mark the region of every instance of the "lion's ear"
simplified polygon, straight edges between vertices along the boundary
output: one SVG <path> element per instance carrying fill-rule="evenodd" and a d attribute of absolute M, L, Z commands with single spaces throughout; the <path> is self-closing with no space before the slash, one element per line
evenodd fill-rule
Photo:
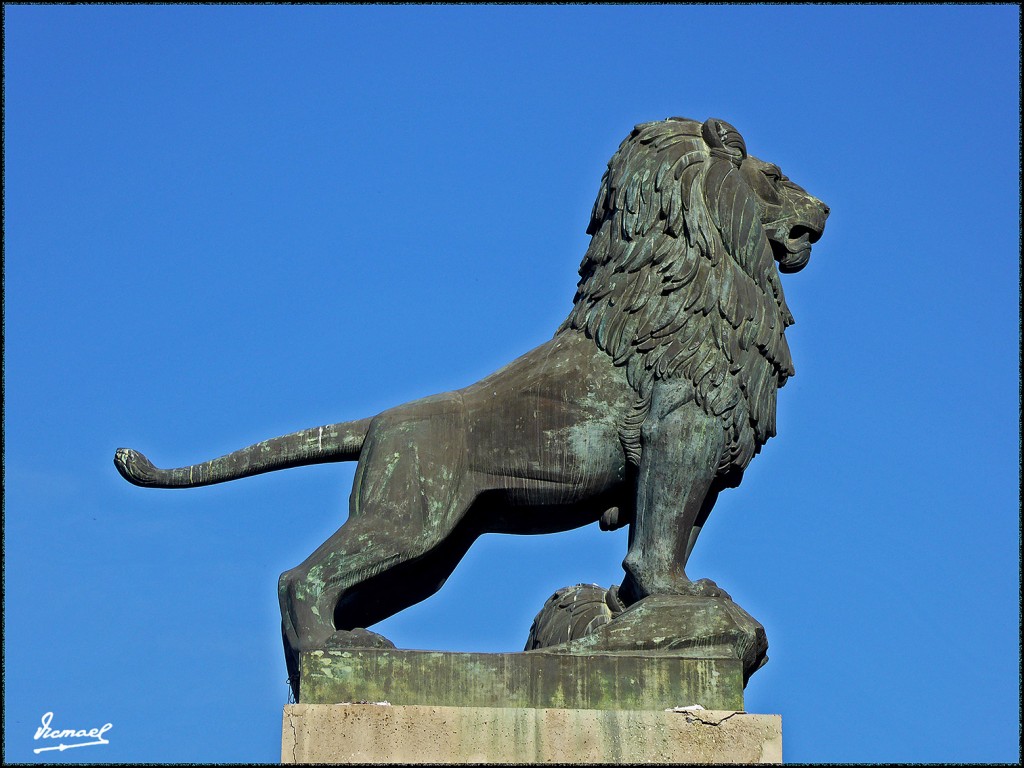
<path fill-rule="evenodd" d="M 702 124 L 702 136 L 709 147 L 712 155 L 723 157 L 738 166 L 747 156 L 745 142 L 742 136 L 734 126 L 722 120 L 715 118 L 710 118 Z"/>

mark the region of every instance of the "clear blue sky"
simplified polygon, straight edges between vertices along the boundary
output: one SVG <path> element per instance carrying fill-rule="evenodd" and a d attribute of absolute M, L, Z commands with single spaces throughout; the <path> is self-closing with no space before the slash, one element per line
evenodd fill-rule
<path fill-rule="evenodd" d="M 589 213 L 605 163 L 633 124 L 674 115 L 724 118 L 742 130 L 751 153 L 774 162 L 833 208 L 808 268 L 783 280 L 797 323 L 788 334 L 798 374 L 779 394 L 779 434 L 753 462 L 740 488 L 724 493 L 695 551 L 690 576 L 713 578 L 767 628 L 771 660 L 748 685 L 747 710 L 783 715 L 788 761 L 1017 761 L 1019 726 L 1019 8 L 1006 6 L 147 7 L 5 6 L 5 523 L 4 747 L 6 760 L 35 760 L 33 733 L 47 710 L 62 728 L 113 724 L 109 745 L 63 752 L 64 761 L 277 761 L 282 707 L 287 698 L 275 583 L 343 523 L 354 465 L 313 466 L 192 491 L 147 491 L 125 484 L 110 461 L 117 446 L 137 447 L 165 467 L 207 459 L 272 435 L 360 416 L 473 382 L 550 337 L 571 306 Z M 376 627 L 403 648 L 519 651 L 534 615 L 555 588 L 580 582 L 619 583 L 626 536 L 590 528 L 550 537 L 483 536 L 438 595 Z"/>

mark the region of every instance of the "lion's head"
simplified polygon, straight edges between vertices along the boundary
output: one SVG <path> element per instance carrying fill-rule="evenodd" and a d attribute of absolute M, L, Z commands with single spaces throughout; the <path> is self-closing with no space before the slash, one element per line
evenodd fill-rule
<path fill-rule="evenodd" d="M 812 246 L 821 236 L 830 209 L 784 175 L 778 166 L 747 155 L 744 141 L 735 128 L 721 120 L 711 119 L 702 125 L 702 134 L 714 153 L 729 160 L 738 167 L 740 175 L 752 194 L 765 233 L 781 273 L 795 273 L 807 265 Z M 721 200 L 721 192 L 716 199 Z"/>
<path fill-rule="evenodd" d="M 786 304 L 778 272 L 796 272 L 807 264 L 812 244 L 821 236 L 829 208 L 785 177 L 776 166 L 747 155 L 744 138 L 728 123 L 712 118 L 703 123 L 682 118 L 637 125 L 608 163 L 588 228 L 592 240 L 580 268 L 580 280 L 572 311 L 561 329 L 580 329 L 625 369 L 638 397 L 636 417 L 623 427 L 623 441 L 632 460 L 639 460 L 639 431 L 654 380 L 682 376 L 692 382 L 697 402 L 722 420 L 728 446 L 718 468 L 723 485 L 735 485 L 755 452 L 775 433 L 776 392 L 794 372 L 784 330 L 793 320 Z"/>

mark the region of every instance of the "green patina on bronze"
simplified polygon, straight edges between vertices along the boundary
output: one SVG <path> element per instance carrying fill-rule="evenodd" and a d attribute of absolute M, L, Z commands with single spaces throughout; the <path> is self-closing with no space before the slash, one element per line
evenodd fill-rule
<path fill-rule="evenodd" d="M 304 562 L 280 576 L 279 595 L 288 672 L 298 693 L 299 657 L 303 652 L 373 641 L 371 634 L 353 634 L 435 593 L 476 538 L 484 532 L 549 533 L 598 522 L 606 529 L 630 525 L 624 580 L 614 597 L 624 608 L 653 596 L 702 597 L 732 602 L 709 580 L 691 581 L 684 566 L 720 491 L 737 486 L 749 462 L 776 430 L 776 392 L 794 372 L 784 329 L 793 322 L 778 274 L 802 270 L 824 228 L 829 208 L 784 176 L 778 167 L 747 154 L 744 138 L 726 121 L 674 118 L 636 126 L 607 164 L 587 232 L 593 237 L 580 267 L 580 281 L 571 311 L 552 339 L 474 385 L 395 407 L 373 417 L 308 429 L 251 446 L 215 460 L 177 469 L 161 470 L 135 450 L 117 449 L 114 464 L 129 482 L 148 487 L 195 487 L 289 467 L 332 461 L 358 461 L 347 522 Z M 748 628 L 739 634 L 748 675 L 763 659 L 763 644 Z M 567 629 L 570 615 L 556 603 L 543 623 L 558 636 L 580 639 Z M 677 627 L 682 641 L 700 646 L 708 627 Z"/>
<path fill-rule="evenodd" d="M 484 654 L 386 649 L 354 649 L 350 651 L 312 651 L 301 654 L 302 703 L 320 704 L 388 701 L 392 705 L 640 710 L 656 710 L 698 704 L 708 709 L 743 710 L 741 662 L 727 658 L 684 658 L 671 656 L 622 653 L 596 654 L 584 656 L 541 652 Z"/>

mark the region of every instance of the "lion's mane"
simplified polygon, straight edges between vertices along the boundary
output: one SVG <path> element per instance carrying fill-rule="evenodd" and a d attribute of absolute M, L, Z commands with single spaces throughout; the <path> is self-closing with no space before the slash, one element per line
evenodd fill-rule
<path fill-rule="evenodd" d="M 628 380 L 638 395 L 633 415 L 619 428 L 628 456 L 638 464 L 641 450 L 639 437 L 655 381 L 684 376 L 692 383 L 697 403 L 721 420 L 727 444 L 717 471 L 722 486 L 737 485 L 746 466 L 776 430 L 776 392 L 794 372 L 784 330 L 793 320 L 786 303 L 771 249 L 750 187 L 741 181 L 737 163 L 745 152 L 740 135 L 727 123 L 671 118 L 636 126 L 608 162 L 587 232 L 593 236 L 580 268 L 580 279 L 572 311 L 561 328 L 581 330 L 626 370 Z"/>

